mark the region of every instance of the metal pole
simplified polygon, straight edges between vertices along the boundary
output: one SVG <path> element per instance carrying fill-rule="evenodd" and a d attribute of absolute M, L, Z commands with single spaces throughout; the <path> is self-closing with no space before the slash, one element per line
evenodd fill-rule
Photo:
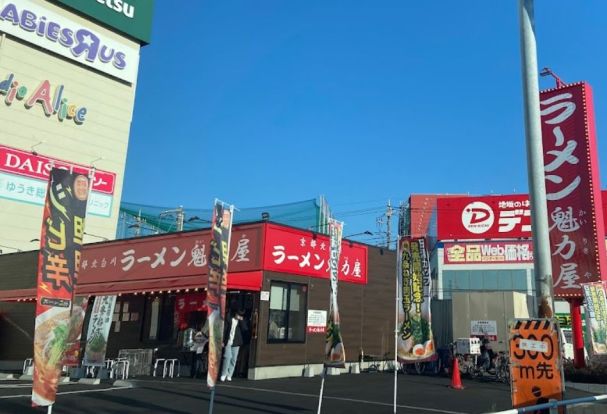
<path fill-rule="evenodd" d="M 400 264 L 400 235 L 397 239 L 397 261 L 396 278 L 395 286 L 396 284 L 395 305 L 395 319 L 394 342 L 394 386 L 393 409 L 393 413 L 397 413 L 397 389 L 398 359 L 397 355 L 398 351 L 398 319 L 400 298 L 399 291 L 399 278 L 401 266 Z"/>
<path fill-rule="evenodd" d="M 211 392 L 209 404 L 209 414 L 212 414 L 213 412 L 214 399 L 215 393 L 215 388 L 216 388 L 215 386 L 211 388 Z"/>
<path fill-rule="evenodd" d="M 396 302 L 396 319 L 395 334 L 394 338 L 395 342 L 394 349 L 394 386 L 393 409 L 393 413 L 397 413 L 397 385 L 398 363 L 397 353 L 398 329 L 398 309 L 399 299 L 397 295 Z"/>
<path fill-rule="evenodd" d="M 327 369 L 328 368 L 324 367 L 322 373 L 321 378 L 321 385 L 319 397 L 319 401 L 318 405 L 317 414 L 319 414 L 321 413 L 322 401 L 324 389 L 325 376 L 326 376 Z"/>
<path fill-rule="evenodd" d="M 537 317 L 553 317 L 553 299 L 552 294 L 553 288 L 546 194 L 543 160 L 543 151 L 541 131 L 536 43 L 534 29 L 534 11 L 533 0 L 519 0 L 523 89 L 528 175 L 534 249 L 535 253 L 534 258 L 535 286 L 537 302 Z"/>

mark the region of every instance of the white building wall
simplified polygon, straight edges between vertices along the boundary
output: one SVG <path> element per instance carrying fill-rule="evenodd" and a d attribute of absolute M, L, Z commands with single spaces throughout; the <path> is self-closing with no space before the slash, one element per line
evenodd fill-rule
<path fill-rule="evenodd" d="M 22 101 L 15 100 L 10 106 L 4 103 L 5 96 L 0 94 L 0 145 L 31 152 L 32 148 L 41 156 L 59 159 L 96 168 L 117 174 L 108 217 L 88 214 L 86 221 L 86 232 L 97 236 L 85 236 L 85 243 L 99 241 L 103 238 L 113 239 L 115 234 L 122 191 L 129 136 L 133 112 L 136 85 L 119 80 L 101 72 L 3 33 L 0 44 L 0 82 L 12 73 L 19 84 L 27 86 L 29 96 L 43 80 L 49 80 L 53 92 L 58 84 L 64 85 L 64 96 L 72 103 L 87 108 L 86 121 L 80 125 L 68 119 L 61 121 L 55 115 L 47 117 L 39 103 L 28 109 Z M 30 240 L 39 238 L 43 211 L 43 206 L 0 197 L 0 244 L 4 254 L 18 250 L 35 250 L 39 244 Z M 45 1 L 37 0 L 38 4 L 110 39 L 117 40 L 139 50 L 138 44 L 90 21 Z M 8 184 L 0 179 L 0 186 Z"/>

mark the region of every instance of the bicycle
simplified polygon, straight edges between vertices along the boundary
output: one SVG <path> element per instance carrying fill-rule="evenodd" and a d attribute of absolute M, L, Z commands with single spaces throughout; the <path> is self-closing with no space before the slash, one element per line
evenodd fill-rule
<path fill-rule="evenodd" d="M 500 351 L 495 358 L 495 375 L 497 380 L 506 384 L 510 384 L 510 363 L 508 354 L 506 352 Z"/>

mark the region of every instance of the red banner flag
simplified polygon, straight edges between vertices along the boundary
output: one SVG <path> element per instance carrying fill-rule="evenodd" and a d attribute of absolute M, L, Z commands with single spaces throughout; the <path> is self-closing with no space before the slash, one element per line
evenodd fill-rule
<path fill-rule="evenodd" d="M 41 243 L 38 262 L 37 297 L 34 348 L 34 373 L 32 395 L 32 406 L 47 406 L 54 404 L 63 357 L 70 341 L 70 323 L 73 295 L 80 264 L 82 241 L 84 233 L 84 223 L 89 187 L 89 180 L 86 176 L 59 169 L 51 169 L 43 217 L 41 236 Z"/>
<path fill-rule="evenodd" d="M 212 223 L 212 232 L 210 244 L 209 261 L 208 265 L 209 269 L 207 298 L 208 312 L 209 338 L 208 365 L 207 384 L 211 389 L 215 386 L 217 379 L 222 352 L 223 335 L 226 310 L 227 273 L 228 268 L 230 240 L 233 214 L 234 207 L 225 205 L 216 199 L 214 209 Z"/>

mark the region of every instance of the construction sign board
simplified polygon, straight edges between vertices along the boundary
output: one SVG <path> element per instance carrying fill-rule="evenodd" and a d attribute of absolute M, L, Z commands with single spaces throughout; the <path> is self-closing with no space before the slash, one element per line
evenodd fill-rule
<path fill-rule="evenodd" d="M 515 319 L 510 325 L 509 355 L 510 359 L 512 405 L 516 408 L 545 403 L 552 399 L 563 400 L 563 381 L 561 369 L 561 354 L 558 329 L 554 319 Z"/>

